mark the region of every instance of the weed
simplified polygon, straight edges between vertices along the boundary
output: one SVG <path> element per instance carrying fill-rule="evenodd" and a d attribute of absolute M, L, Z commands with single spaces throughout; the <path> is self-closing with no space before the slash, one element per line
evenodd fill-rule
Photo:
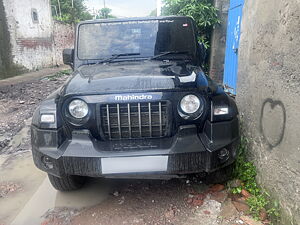
<path fill-rule="evenodd" d="M 256 177 L 257 173 L 256 168 L 253 162 L 248 161 L 246 156 L 248 141 L 245 137 L 241 137 L 241 140 L 239 148 L 239 154 L 236 161 L 234 172 L 234 177 L 242 181 L 241 186 L 236 187 L 231 189 L 232 194 L 240 194 L 244 188 L 246 190 L 252 195 L 247 199 L 247 203 L 250 209 L 250 213 L 255 219 L 259 220 L 260 216 L 260 212 L 264 209 L 267 209 L 268 216 L 272 219 L 273 222 L 278 221 L 280 216 L 279 211 L 279 206 L 278 202 L 272 201 L 270 195 L 265 191 L 257 184 Z"/>
<path fill-rule="evenodd" d="M 52 75 L 50 75 L 46 77 L 48 80 L 53 81 L 58 80 L 56 79 L 62 77 L 66 75 L 70 75 L 71 74 L 71 70 L 63 70 L 61 71 L 60 71 Z"/>

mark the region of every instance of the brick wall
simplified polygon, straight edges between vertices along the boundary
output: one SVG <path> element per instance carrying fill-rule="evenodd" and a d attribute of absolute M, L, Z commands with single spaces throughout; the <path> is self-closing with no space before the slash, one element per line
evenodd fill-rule
<path fill-rule="evenodd" d="M 55 62 L 58 66 L 59 65 L 63 64 L 62 53 L 64 48 L 74 48 L 75 32 L 74 26 L 57 21 L 54 21 L 53 27 L 54 41 L 54 48 Z"/>

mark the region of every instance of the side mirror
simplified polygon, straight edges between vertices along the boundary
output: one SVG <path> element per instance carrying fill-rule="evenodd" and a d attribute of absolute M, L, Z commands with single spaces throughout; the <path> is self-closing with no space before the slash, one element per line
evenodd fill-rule
<path fill-rule="evenodd" d="M 205 62 L 207 55 L 207 50 L 204 45 L 203 43 L 199 42 L 198 45 L 198 50 L 200 59 L 199 60 L 201 65 L 203 65 Z"/>
<path fill-rule="evenodd" d="M 71 66 L 73 69 L 74 57 L 74 49 L 64 49 L 63 52 L 63 60 L 64 64 Z"/>

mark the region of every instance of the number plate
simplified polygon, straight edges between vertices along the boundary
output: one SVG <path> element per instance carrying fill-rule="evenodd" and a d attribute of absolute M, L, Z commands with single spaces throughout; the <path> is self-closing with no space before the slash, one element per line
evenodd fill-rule
<path fill-rule="evenodd" d="M 153 172 L 162 172 L 167 171 L 168 160 L 168 156 L 144 156 L 140 157 L 123 157 L 105 158 L 101 158 L 102 174 L 113 174 L 132 173 Z"/>

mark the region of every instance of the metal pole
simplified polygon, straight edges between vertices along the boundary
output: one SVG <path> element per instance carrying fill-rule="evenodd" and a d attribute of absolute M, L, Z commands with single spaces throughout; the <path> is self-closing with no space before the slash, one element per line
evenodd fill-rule
<path fill-rule="evenodd" d="M 60 0 L 57 0 L 59 11 L 60 19 L 62 19 L 61 9 L 60 4 Z"/>
<path fill-rule="evenodd" d="M 55 5 L 51 5 L 51 7 L 53 7 L 55 11 L 55 16 L 58 17 L 57 7 Z"/>
<path fill-rule="evenodd" d="M 104 8 L 106 8 L 106 4 L 105 0 L 104 1 Z"/>
<path fill-rule="evenodd" d="M 75 23 L 75 18 L 74 5 L 74 0 L 71 0 L 72 6 L 72 16 L 73 26 Z"/>

